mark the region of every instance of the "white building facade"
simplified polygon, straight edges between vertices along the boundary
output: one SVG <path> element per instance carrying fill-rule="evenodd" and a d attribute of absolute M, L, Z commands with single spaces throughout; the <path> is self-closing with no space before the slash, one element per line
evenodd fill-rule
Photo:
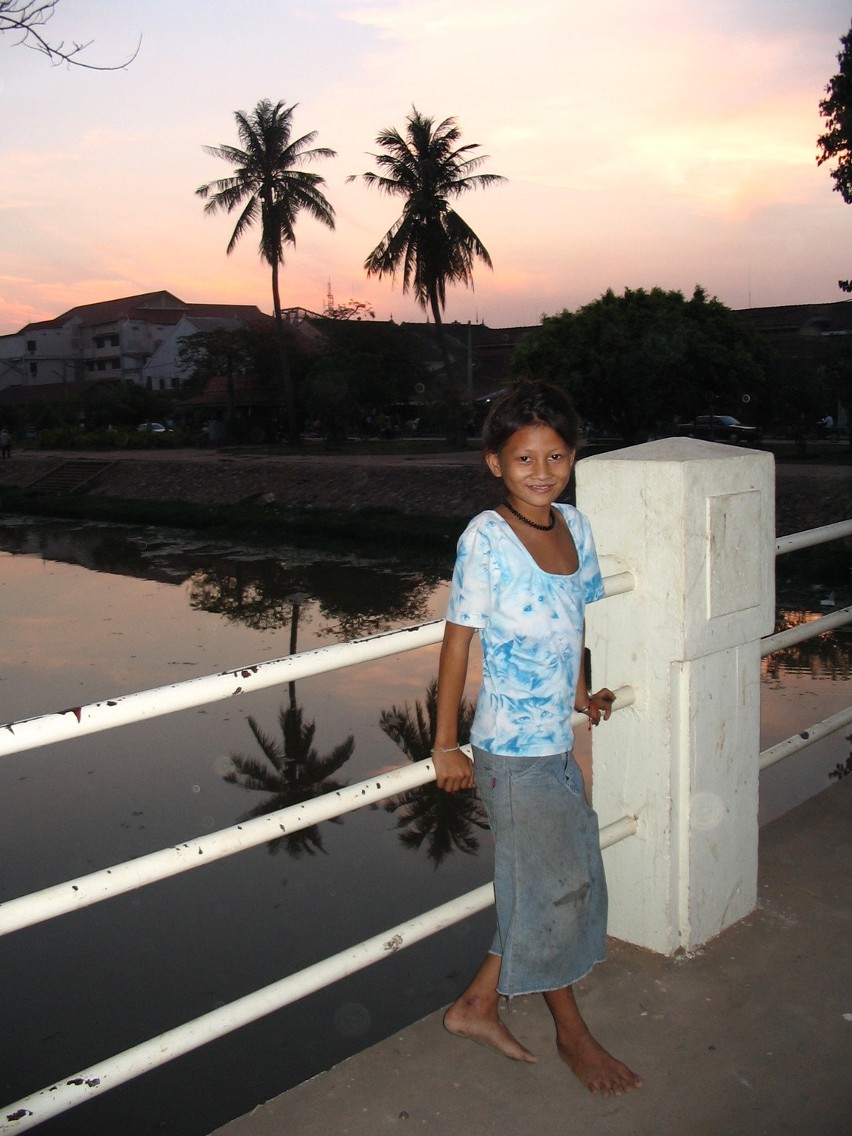
<path fill-rule="evenodd" d="M 52 320 L 31 323 L 13 335 L 0 336 L 0 393 L 14 387 L 20 400 L 37 395 L 53 399 L 72 387 L 77 391 L 90 382 L 131 381 L 154 390 L 175 390 L 185 377 L 177 361 L 181 339 L 214 326 L 264 326 L 273 322 L 254 305 L 188 304 L 166 290 L 76 307 Z"/>

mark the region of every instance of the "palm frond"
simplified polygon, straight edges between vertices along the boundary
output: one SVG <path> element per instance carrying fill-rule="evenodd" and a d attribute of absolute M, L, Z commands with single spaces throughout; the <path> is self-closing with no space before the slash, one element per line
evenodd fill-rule
<path fill-rule="evenodd" d="M 316 729 L 314 721 L 304 722 L 302 707 L 285 705 L 279 709 L 278 724 L 282 735 L 280 743 L 265 733 L 254 718 L 248 717 L 249 727 L 268 764 L 257 758 L 236 754 L 230 754 L 231 767 L 224 775 L 224 780 L 247 790 L 265 792 L 271 795 L 253 807 L 242 819 L 251 819 L 340 790 L 347 784 L 332 777 L 353 755 L 355 744 L 354 736 L 350 735 L 327 755 L 321 758 L 312 745 Z M 283 846 L 293 857 L 324 850 L 318 826 L 276 837 L 268 846 L 271 853 Z M 339 818 L 334 818 L 334 823 L 343 823 Z"/>
<path fill-rule="evenodd" d="M 265 98 L 250 112 L 236 111 L 235 120 L 242 149 L 225 144 L 203 147 L 206 153 L 237 167 L 236 175 L 200 186 L 195 193 L 206 201 L 205 213 L 243 209 L 226 249 L 230 253 L 248 229 L 259 221 L 261 229 L 259 252 L 263 260 L 273 266 L 284 262 L 284 246 L 295 243 L 295 224 L 302 209 L 330 228 L 334 228 L 334 210 L 323 194 L 324 178 L 299 167 L 336 155 L 329 147 L 312 147 L 317 133 L 313 131 L 292 140 L 292 117 L 297 104 L 287 107 L 282 100 L 274 104 Z"/>
<path fill-rule="evenodd" d="M 368 276 L 401 276 L 403 293 L 413 291 L 416 301 L 424 308 L 431 306 L 440 312 L 446 305 L 446 285 L 459 282 L 471 287 L 473 262 L 477 259 L 492 268 L 491 258 L 480 240 L 448 206 L 448 200 L 474 189 L 491 187 L 505 180 L 501 175 L 477 173 L 488 157 L 478 153 L 478 144 L 457 145 L 462 134 L 455 118 L 449 117 L 437 124 L 412 106 L 404 134 L 394 128 L 381 129 L 375 140 L 381 151 L 372 155 L 377 168 L 360 175 L 366 185 L 384 194 L 404 198 L 403 212 L 364 262 Z"/>
<path fill-rule="evenodd" d="M 253 717 L 249 716 L 247 720 L 250 729 L 258 745 L 269 762 L 275 769 L 280 771 L 282 765 L 284 752 L 278 742 L 263 731 Z"/>

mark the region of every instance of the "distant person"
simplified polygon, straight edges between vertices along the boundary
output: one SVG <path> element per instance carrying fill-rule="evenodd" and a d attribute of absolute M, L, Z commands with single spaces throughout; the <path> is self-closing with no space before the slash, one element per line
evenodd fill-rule
<path fill-rule="evenodd" d="M 475 516 L 459 540 L 439 666 L 434 761 L 437 787 L 448 792 L 478 788 L 495 841 L 494 888 L 498 928 L 489 953 L 469 986 L 445 1013 L 444 1024 L 449 1033 L 484 1044 L 513 1060 L 532 1063 L 538 1059 L 511 1033 L 499 1015 L 499 997 L 541 992 L 555 1022 L 558 1054 L 588 1090 L 608 1096 L 638 1087 L 641 1079 L 594 1040 L 575 1002 L 573 986 L 606 956 L 607 895 L 596 814 L 586 801 L 582 774 L 573 757 L 572 711 L 579 710 L 595 725 L 609 718 L 615 695 L 606 688 L 590 693 L 583 670 L 584 606 L 605 596 L 589 522 L 575 507 L 556 503 L 569 481 L 578 445 L 578 420 L 567 398 L 557 389 L 538 382 L 524 384 L 495 404 L 483 426 L 484 456 L 491 472 L 502 479 L 506 496 L 501 506 Z M 474 762 L 459 748 L 457 728 L 473 636 L 478 630 L 482 645 L 483 677 L 471 733 Z"/>
<path fill-rule="evenodd" d="M 0 431 L 0 456 L 3 459 L 9 459 L 11 456 L 11 437 L 9 431 L 4 426 Z"/>

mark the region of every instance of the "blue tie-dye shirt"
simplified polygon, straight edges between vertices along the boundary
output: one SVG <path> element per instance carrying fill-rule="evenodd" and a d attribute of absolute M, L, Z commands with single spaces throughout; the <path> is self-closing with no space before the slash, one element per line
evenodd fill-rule
<path fill-rule="evenodd" d="M 585 605 L 605 596 L 590 524 L 585 516 L 570 505 L 555 505 L 567 522 L 577 550 L 580 567 L 573 575 L 552 574 L 542 570 L 508 524 L 496 511 L 488 510 L 474 517 L 460 538 L 446 619 L 455 624 L 479 629 L 483 652 L 483 677 L 471 734 L 472 744 L 491 753 L 534 757 L 569 751 L 574 747 L 571 720 L 581 663 Z"/>

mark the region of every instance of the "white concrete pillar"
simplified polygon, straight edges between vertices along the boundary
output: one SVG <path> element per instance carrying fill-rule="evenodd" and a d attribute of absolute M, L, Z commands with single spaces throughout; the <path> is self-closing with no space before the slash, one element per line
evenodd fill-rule
<path fill-rule="evenodd" d="M 691 439 L 667 439 L 584 459 L 577 465 L 577 506 L 590 517 L 605 574 L 629 568 L 636 576 L 636 589 L 587 608 L 587 644 L 592 650 L 594 686 L 632 684 L 638 701 L 593 732 L 594 801 L 602 826 L 628 813 L 639 816 L 639 834 L 607 850 L 605 858 L 610 895 L 609 934 L 664 954 L 694 949 L 755 908 L 757 881 L 760 638 L 774 630 L 774 461 L 770 454 Z"/>

